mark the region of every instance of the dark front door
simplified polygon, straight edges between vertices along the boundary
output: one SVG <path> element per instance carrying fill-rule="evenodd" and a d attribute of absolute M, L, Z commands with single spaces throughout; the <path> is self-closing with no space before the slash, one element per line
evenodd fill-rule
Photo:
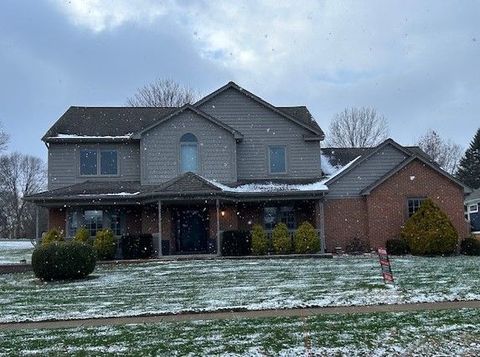
<path fill-rule="evenodd" d="M 182 252 L 199 253 L 207 251 L 207 229 L 208 225 L 207 223 L 206 212 L 198 209 L 180 209 L 177 211 L 176 230 L 177 251 Z"/>

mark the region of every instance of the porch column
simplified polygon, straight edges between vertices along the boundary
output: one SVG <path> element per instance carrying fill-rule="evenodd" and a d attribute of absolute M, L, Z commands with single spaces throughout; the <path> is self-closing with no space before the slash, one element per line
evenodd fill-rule
<path fill-rule="evenodd" d="M 163 253 L 162 255 L 162 202 L 160 199 L 158 202 L 158 256 L 159 258 L 162 257 Z"/>
<path fill-rule="evenodd" d="M 220 227 L 220 214 L 219 199 L 216 199 L 216 218 L 217 242 L 217 256 L 221 256 L 221 246 Z"/>
<path fill-rule="evenodd" d="M 319 231 L 320 247 L 321 247 L 320 251 L 323 255 L 325 252 L 325 229 L 324 222 L 325 224 L 324 212 L 324 204 L 323 200 L 318 200 L 316 203 L 316 222 L 317 228 Z"/>
<path fill-rule="evenodd" d="M 40 238 L 39 235 L 39 212 L 38 205 L 35 205 L 35 215 L 36 213 L 35 222 L 35 239 L 36 243 L 39 243 Z"/>

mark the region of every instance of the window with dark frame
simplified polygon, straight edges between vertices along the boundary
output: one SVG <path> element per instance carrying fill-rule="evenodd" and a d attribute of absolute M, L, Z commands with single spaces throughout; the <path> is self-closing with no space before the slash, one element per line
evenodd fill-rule
<path fill-rule="evenodd" d="M 110 215 L 110 227 L 114 235 L 118 236 L 122 235 L 121 226 L 121 215 L 118 213 L 114 213 Z"/>
<path fill-rule="evenodd" d="M 408 217 L 410 217 L 417 212 L 421 205 L 425 199 L 426 198 L 412 198 L 408 199 Z"/>
<path fill-rule="evenodd" d="M 288 229 L 295 229 L 296 225 L 295 212 L 293 207 L 289 206 L 283 206 L 279 207 L 264 207 L 264 225 L 265 229 L 270 230 L 274 228 L 276 224 L 281 222 L 286 224 Z"/>
<path fill-rule="evenodd" d="M 271 174 L 280 173 L 286 173 L 287 169 L 286 158 L 286 146 L 269 146 L 269 170 Z"/>
<path fill-rule="evenodd" d="M 67 219 L 68 229 L 68 237 L 74 237 L 77 231 L 79 225 L 79 221 L 77 212 L 75 211 L 68 211 Z"/>
<path fill-rule="evenodd" d="M 117 150 L 102 150 L 88 149 L 84 149 L 80 151 L 80 175 L 85 176 L 92 176 L 103 175 L 101 176 L 118 175 L 118 157 Z"/>

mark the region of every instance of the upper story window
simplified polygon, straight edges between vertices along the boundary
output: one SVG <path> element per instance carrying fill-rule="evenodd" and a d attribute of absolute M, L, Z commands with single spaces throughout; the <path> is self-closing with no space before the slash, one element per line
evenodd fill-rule
<path fill-rule="evenodd" d="M 269 146 L 269 172 L 273 174 L 286 173 L 287 169 L 286 156 L 286 146 Z"/>
<path fill-rule="evenodd" d="M 118 174 L 118 165 L 117 150 L 106 150 L 86 149 L 80 151 L 80 175 L 116 175 Z"/>
<path fill-rule="evenodd" d="M 189 172 L 198 172 L 198 141 L 195 135 L 188 133 L 182 136 L 180 140 L 180 168 L 182 173 Z"/>
<path fill-rule="evenodd" d="M 410 217 L 416 212 L 417 212 L 421 205 L 425 199 L 423 198 L 410 198 L 412 199 L 408 199 L 408 217 Z"/>

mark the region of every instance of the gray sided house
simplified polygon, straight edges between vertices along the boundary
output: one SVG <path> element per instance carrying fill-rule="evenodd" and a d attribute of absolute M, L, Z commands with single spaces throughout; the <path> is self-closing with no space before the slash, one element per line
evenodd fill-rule
<path fill-rule="evenodd" d="M 480 189 L 476 189 L 470 194 L 466 197 L 465 202 L 465 214 L 467 219 L 470 223 L 472 231 L 475 235 L 480 236 Z"/>
<path fill-rule="evenodd" d="M 320 144 L 325 135 L 306 107 L 276 107 L 231 82 L 194 104 L 176 108 L 70 107 L 47 132 L 42 139 L 48 147 L 48 191 L 27 198 L 37 204 L 49 208 L 49 227 L 63 230 L 67 237 L 72 237 L 79 227 L 85 226 L 93 237 L 100 228 L 110 228 L 117 235 L 149 233 L 154 235 L 158 254 L 205 253 L 218 253 L 218 246 L 224 230 L 248 230 L 256 223 L 261 223 L 269 232 L 277 222 L 285 222 L 292 232 L 302 221 L 309 221 L 317 228 L 318 236 L 322 240 L 322 203 L 327 187 L 321 183 Z"/>
<path fill-rule="evenodd" d="M 85 226 L 93 237 L 99 229 L 110 228 L 117 236 L 147 233 L 154 236 L 157 255 L 203 253 L 219 254 L 223 231 L 231 230 L 250 230 L 254 224 L 261 224 L 269 235 L 277 222 L 284 222 L 292 234 L 299 224 L 307 220 L 316 228 L 322 252 L 346 248 L 353 239 L 365 240 L 373 248 L 385 245 L 385 240 L 399 237 L 402 225 L 418 208 L 426 197 L 432 198 L 449 215 L 461 238 L 468 234 L 463 212 L 464 194 L 468 189 L 441 169 L 417 147 L 404 147 L 390 139 L 371 149 L 320 148 L 325 135 L 306 107 L 276 107 L 230 81 L 224 86 L 195 103 L 178 108 L 70 107 L 47 132 L 42 139 L 48 147 L 48 191 L 26 198 L 49 209 L 49 227 L 63 230 L 67 237 L 72 237 L 79 227 Z"/>

